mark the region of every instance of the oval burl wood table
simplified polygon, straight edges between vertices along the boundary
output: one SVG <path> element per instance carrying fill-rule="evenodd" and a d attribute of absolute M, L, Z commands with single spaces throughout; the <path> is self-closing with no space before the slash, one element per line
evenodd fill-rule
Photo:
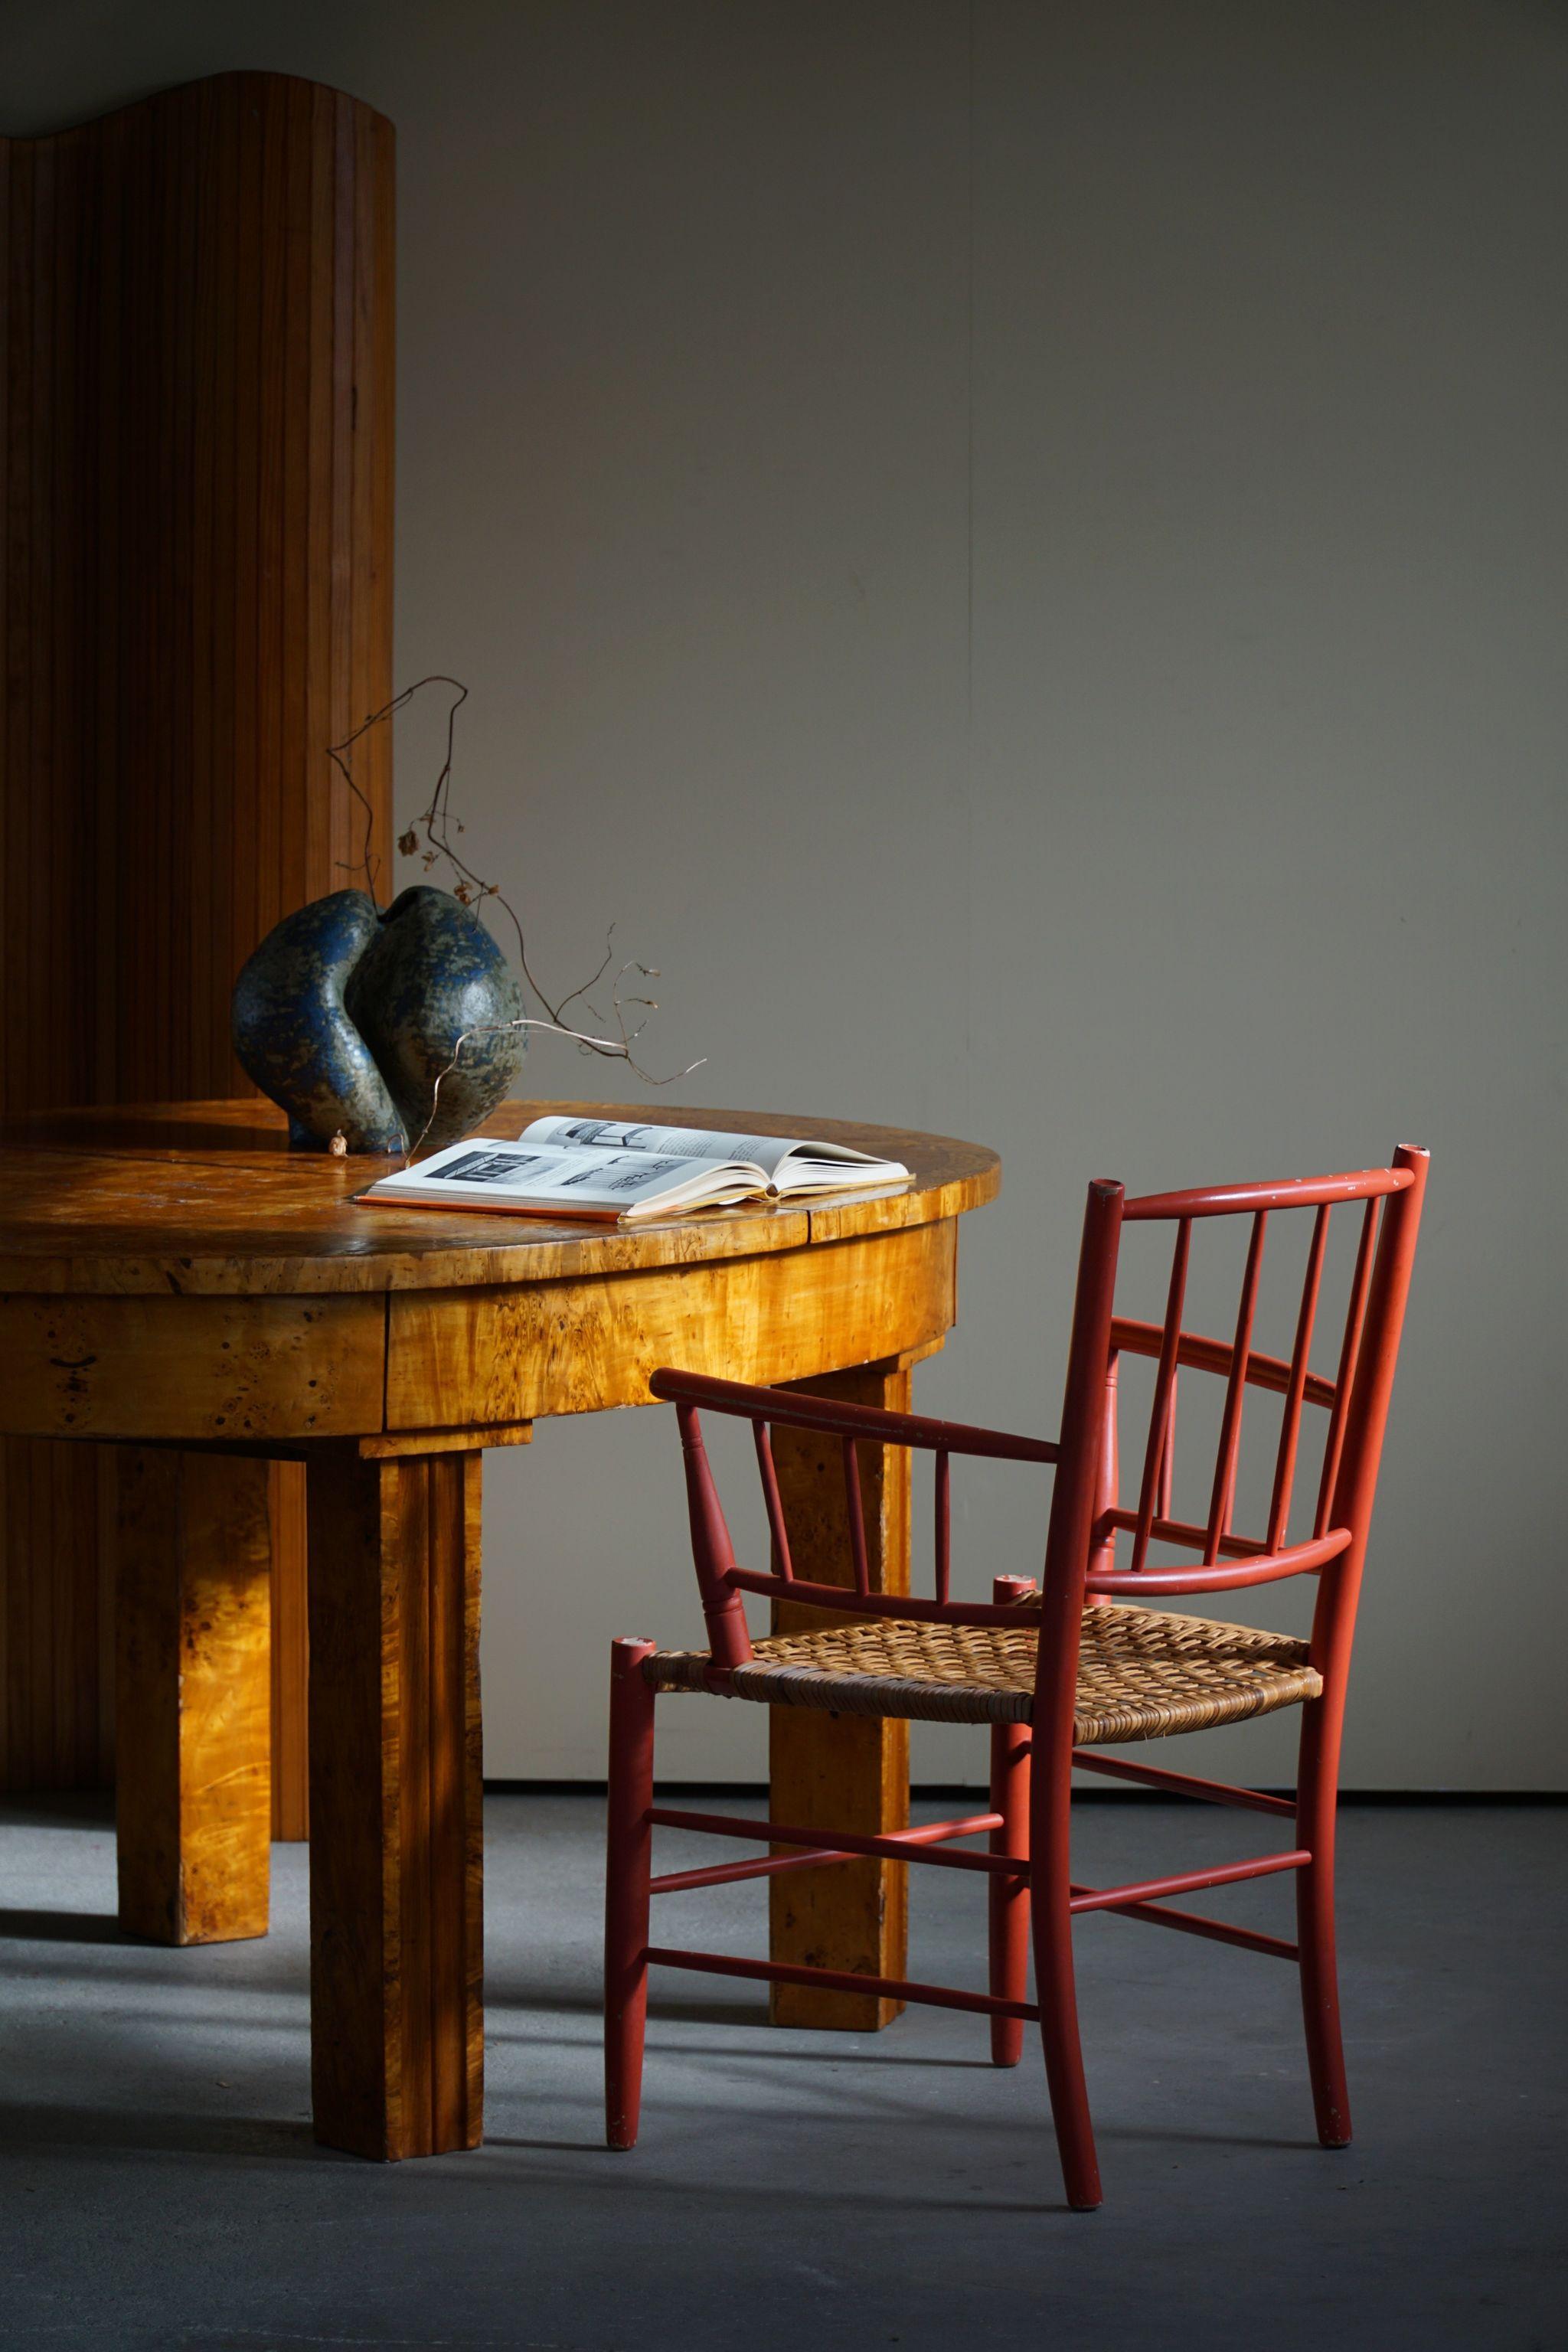
<path fill-rule="evenodd" d="M 481 1449 L 526 1442 L 535 1418 L 648 1403 L 647 1377 L 660 1364 L 902 1405 L 915 1360 L 939 1348 L 954 1319 L 958 1217 L 997 1192 L 996 1156 L 963 1142 L 814 1119 L 680 1110 L 659 1114 L 696 1125 L 829 1136 L 906 1160 L 916 1179 L 907 1191 L 713 1214 L 625 1232 L 507 1216 L 357 1208 L 350 1199 L 388 1164 L 288 1152 L 281 1115 L 258 1103 L 215 1102 L 46 1114 L 0 1128 L 0 1433 L 112 1444 L 120 1485 L 116 1693 L 121 1925 L 174 1944 L 259 1935 L 268 1926 L 269 1734 L 268 1469 L 271 1460 L 308 1465 L 312 2095 L 318 2138 L 378 2158 L 476 2146 L 482 2133 L 482 1875 L 479 1622 Z M 785 1818 L 887 1832 L 907 1815 L 905 1727 L 769 1710 L 775 1805 Z M 773 1879 L 774 1957 L 903 1976 L 901 1891 L 887 1864 Z M 838 1466 L 781 1430 L 776 1451 L 798 1568 L 847 1580 Z M 883 1589 L 905 1589 L 909 1546 L 907 1456 L 862 1464 L 868 1557 Z M 892 2013 L 873 1999 L 777 1989 L 773 2013 L 784 2023 L 870 2027 Z M 604 1111 L 601 1105 L 511 1103 L 481 1131 L 510 1138 L 542 1110 Z M 492 1573 L 528 1575 L 527 1559 L 492 1562 Z"/>

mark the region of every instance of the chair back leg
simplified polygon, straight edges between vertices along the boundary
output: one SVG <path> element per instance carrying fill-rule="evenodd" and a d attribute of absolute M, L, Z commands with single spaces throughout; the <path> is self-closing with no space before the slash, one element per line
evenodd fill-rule
<path fill-rule="evenodd" d="M 618 1639 L 612 1645 L 607 1823 L 605 1994 L 605 2114 L 607 2144 L 614 2149 L 631 2149 L 637 2137 L 646 2021 L 650 1899 L 655 1695 L 641 1669 L 657 1646 L 648 1641 Z"/>
<path fill-rule="evenodd" d="M 1312 1854 L 1311 1863 L 1296 1874 L 1300 1969 L 1306 2042 L 1318 2136 L 1324 2147 L 1342 2147 L 1351 2142 L 1352 2127 L 1341 2022 L 1337 1972 L 1334 1890 L 1335 1841 L 1337 1820 L 1338 1742 L 1329 1733 L 1326 1702 L 1321 1698 L 1303 1708 L 1298 1780 L 1296 1841 Z"/>
<path fill-rule="evenodd" d="M 1064 1754 L 1059 1760 L 1036 1756 L 1031 1814 L 1033 1939 L 1041 2032 L 1053 2118 L 1068 2203 L 1074 2210 L 1091 2210 L 1103 2201 L 1083 2064 L 1076 2001 L 1070 1904 L 1070 1759 Z"/>

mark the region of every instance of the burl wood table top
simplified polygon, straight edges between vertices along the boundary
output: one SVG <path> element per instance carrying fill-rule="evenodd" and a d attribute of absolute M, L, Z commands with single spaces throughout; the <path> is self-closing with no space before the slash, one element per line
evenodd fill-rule
<path fill-rule="evenodd" d="M 352 1199 L 397 1161 L 289 1151 L 284 1115 L 265 1101 L 218 1101 L 63 1110 L 0 1123 L 0 1292 L 279 1296 L 396 1292 L 554 1280 L 749 1256 L 949 1220 L 994 1198 L 1001 1184 L 998 1155 L 983 1147 L 947 1138 L 794 1114 L 572 1102 L 507 1102 L 479 1132 L 514 1140 L 528 1121 L 548 1113 L 601 1116 L 836 1140 L 904 1161 L 915 1177 L 909 1189 L 711 1213 L 620 1230 L 500 1214 L 358 1207 Z"/>

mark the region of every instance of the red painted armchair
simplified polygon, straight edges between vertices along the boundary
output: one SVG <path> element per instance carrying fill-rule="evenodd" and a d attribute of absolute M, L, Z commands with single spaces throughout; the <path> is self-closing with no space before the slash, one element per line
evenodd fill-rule
<path fill-rule="evenodd" d="M 707 1651 L 681 1653 L 626 1640 L 613 1645 L 605 1980 L 607 2137 L 618 2148 L 636 2142 L 649 1965 L 870 1992 L 985 2014 L 996 2063 L 1017 2063 L 1026 2022 L 1038 2021 L 1068 2202 L 1089 2210 L 1101 2195 L 1077 2019 L 1071 1934 L 1078 1915 L 1101 1908 L 1285 1959 L 1298 1966 L 1319 2139 L 1336 2147 L 1351 2138 L 1336 1977 L 1333 1880 L 1338 1762 L 1357 1600 L 1426 1174 L 1426 1153 L 1402 1146 L 1386 1170 L 1125 1200 L 1119 1183 L 1089 1186 L 1058 1439 L 1047 1442 L 661 1370 L 651 1387 L 678 1407 Z M 992 1800 L 986 1812 L 875 1838 L 660 1807 L 653 1799 L 655 1703 L 670 1689 L 831 1711 L 988 1724 L 992 1741 Z M 860 1855 L 971 1871 L 988 1884 L 988 1993 L 662 1947 L 650 1942 L 650 1897 L 662 1892 L 845 1862 Z M 1075 1883 L 1069 1858 L 1071 1774 L 1094 1770 L 1289 1822 L 1279 1848 L 1241 1862 L 1101 1889 Z M 988 1604 L 950 1594 L 950 1465 L 953 1455 L 1054 1466 L 1042 1581 L 997 1578 Z M 929 1449 L 935 1456 L 935 1591 L 930 1600 L 873 1592 L 866 1562 L 858 1443 Z M 1294 1801 L 1094 1752 L 1289 1707 L 1301 1709 L 1298 1788 Z M 822 1433 L 841 1445 L 853 1585 L 811 1583 L 794 1575 L 769 1434 L 777 1425 Z M 773 1545 L 767 1571 L 738 1565 L 700 1431 L 703 1410 L 751 1423 Z M 1237 1325 L 1227 1342 L 1198 1337 L 1182 1321 L 1195 1228 L 1230 1217 L 1250 1221 Z M 1178 1371 L 1209 1373 L 1223 1382 L 1215 1460 L 1203 1521 L 1172 1517 Z M 1304 1211 L 1304 1271 L 1289 1359 L 1256 1352 L 1251 1339 L 1268 1228 Z M 1164 1604 L 1294 1578 L 1317 1580 L 1310 1636 L 1300 1640 L 1185 1614 Z M 1171 1906 L 1168 1898 L 1278 1872 L 1295 1874 L 1297 1941 Z M 1173 1229 L 1169 1289 L 1161 1324 L 1118 1317 L 1115 1297 L 1123 1224 L 1155 1223 Z M 1364 1203 L 1332 1378 L 1309 1369 L 1333 1208 Z M 1245 1535 L 1234 1525 L 1247 1391 L 1280 1398 L 1262 1532 Z M 1129 1355 L 1153 1360 L 1152 1397 L 1135 1503 L 1123 1506 L 1118 1484 L 1119 1362 Z M 766 1857 L 652 1878 L 652 1831 L 660 1825 L 767 1843 Z M 743 1611 L 747 1593 L 839 1612 L 843 1625 L 753 1641 Z M 1291 1505 L 1305 1406 L 1328 1414 L 1310 1531 L 1291 1534 Z M 1151 1547 L 1196 1559 L 1152 1566 Z M 955 1841 L 979 1835 L 987 1851 L 955 1850 Z M 1026 1999 L 1031 1938 L 1037 1998 Z"/>

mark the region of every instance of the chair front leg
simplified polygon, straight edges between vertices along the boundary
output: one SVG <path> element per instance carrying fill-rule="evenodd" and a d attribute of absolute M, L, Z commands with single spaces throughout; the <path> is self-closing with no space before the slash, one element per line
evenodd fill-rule
<path fill-rule="evenodd" d="M 647 1641 L 622 1639 L 613 1642 L 608 1774 L 605 1980 L 605 2138 L 612 2148 L 631 2149 L 637 2137 L 646 2021 L 651 1864 L 655 1694 L 641 1669 L 657 1646 Z"/>
<path fill-rule="evenodd" d="M 991 1876 L 988 1888 L 989 1990 L 993 1997 L 1020 2003 L 1026 2001 L 1030 1902 L 1027 1878 L 997 1875 Z M 991 1810 L 1003 1816 L 1001 1827 L 990 1833 L 990 1853 L 1026 1860 L 1028 1848 L 1029 1734 L 1026 1725 L 1008 1723 L 994 1726 L 991 1732 Z M 1018 2064 L 1023 2048 L 1024 2020 L 994 2016 L 991 2021 L 991 2055 L 994 2065 L 1009 2067 Z"/>
<path fill-rule="evenodd" d="M 994 1726 L 990 1735 L 990 1807 L 1003 1817 L 1001 1827 L 991 1833 L 989 1844 L 992 1854 L 1028 1859 L 1030 1743 L 1028 1727 L 1008 1722 Z M 993 1875 L 988 1883 L 989 1990 L 993 1997 L 1022 2003 L 1026 2000 L 1030 1903 L 1027 1879 Z M 1009 2067 L 1018 2064 L 1023 2051 L 1023 2020 L 996 2017 L 990 2021 L 993 2064 Z M 992 1601 L 997 1606 L 1022 1600 L 1031 1589 L 1027 1579 L 1000 1575 L 993 1580 Z"/>

